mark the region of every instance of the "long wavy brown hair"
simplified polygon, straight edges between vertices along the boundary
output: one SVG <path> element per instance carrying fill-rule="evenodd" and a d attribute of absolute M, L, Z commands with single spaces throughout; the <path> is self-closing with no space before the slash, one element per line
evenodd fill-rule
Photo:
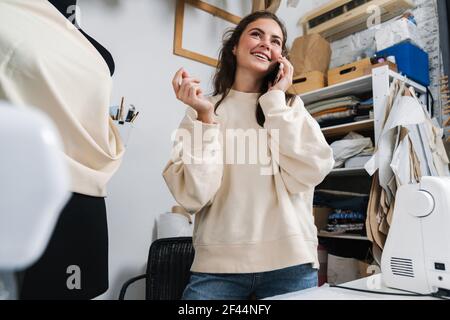
<path fill-rule="evenodd" d="M 214 89 L 213 96 L 220 95 L 222 96 L 215 105 L 214 109 L 215 113 L 217 109 L 229 93 L 232 86 L 233 86 L 235 79 L 237 64 L 236 57 L 233 53 L 233 49 L 238 45 L 241 35 L 249 24 L 259 19 L 273 19 L 280 27 L 283 34 L 282 51 L 282 55 L 287 57 L 288 51 L 286 46 L 287 36 L 286 28 L 279 18 L 275 14 L 264 11 L 258 11 L 248 15 L 242 19 L 238 25 L 233 29 L 226 31 L 223 37 L 223 45 L 219 54 L 219 62 L 214 77 Z M 265 117 L 262 109 L 258 101 L 256 112 L 256 118 L 258 123 L 262 128 L 264 125 Z M 260 90 L 261 96 L 268 91 L 270 70 L 262 82 Z M 295 96 L 287 93 L 286 96 L 286 103 Z"/>

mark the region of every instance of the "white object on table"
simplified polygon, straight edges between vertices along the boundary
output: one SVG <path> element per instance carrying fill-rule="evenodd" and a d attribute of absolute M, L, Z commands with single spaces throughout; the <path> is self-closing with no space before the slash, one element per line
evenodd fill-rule
<path fill-rule="evenodd" d="M 174 206 L 171 211 L 166 213 L 160 214 L 156 222 L 157 234 L 157 239 L 165 238 L 178 237 L 193 237 L 193 227 L 194 229 L 193 217 L 188 213 L 180 206 Z"/>
<path fill-rule="evenodd" d="M 322 286 L 271 297 L 266 298 L 263 300 L 425 300 L 438 299 L 428 296 L 424 297 L 418 296 L 406 296 L 390 295 L 387 293 L 399 293 L 408 295 L 412 293 L 403 291 L 387 288 L 382 281 L 381 274 L 376 274 L 371 276 L 346 283 L 339 285 L 341 286 L 364 290 L 376 291 L 381 293 L 372 293 L 362 292 L 339 288 L 331 287 L 327 284 Z"/>

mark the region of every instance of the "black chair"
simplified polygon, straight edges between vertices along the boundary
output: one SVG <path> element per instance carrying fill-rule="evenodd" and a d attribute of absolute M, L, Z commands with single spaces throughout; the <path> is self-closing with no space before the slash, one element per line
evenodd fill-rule
<path fill-rule="evenodd" d="M 129 286 L 140 279 L 146 279 L 146 300 L 180 300 L 184 290 L 189 281 L 190 275 L 190 270 L 194 257 L 194 249 L 192 243 L 192 237 L 177 237 L 175 238 L 166 238 L 155 240 L 151 245 L 149 251 L 146 274 L 135 277 L 125 282 L 120 291 L 119 300 L 124 300 L 126 292 Z"/>

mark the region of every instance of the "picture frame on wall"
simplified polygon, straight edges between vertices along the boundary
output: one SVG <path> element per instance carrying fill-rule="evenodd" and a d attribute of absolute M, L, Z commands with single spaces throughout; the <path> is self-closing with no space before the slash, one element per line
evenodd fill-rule
<path fill-rule="evenodd" d="M 236 26 L 242 18 L 223 9 L 204 1 L 198 0 L 177 0 L 176 6 L 175 21 L 174 47 L 173 54 L 180 56 L 209 65 L 213 67 L 216 67 L 218 63 L 218 58 L 206 53 L 199 52 L 194 49 L 189 49 L 183 41 L 183 33 L 186 29 L 185 24 L 187 20 L 185 16 L 186 10 L 186 6 L 188 5 L 196 9 L 228 22 Z"/>

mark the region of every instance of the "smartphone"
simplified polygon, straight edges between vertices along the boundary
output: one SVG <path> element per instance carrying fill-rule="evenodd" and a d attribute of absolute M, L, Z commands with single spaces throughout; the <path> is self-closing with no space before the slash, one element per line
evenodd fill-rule
<path fill-rule="evenodd" d="M 281 63 L 277 63 L 273 69 L 266 77 L 267 83 L 272 83 L 272 85 L 275 85 L 274 81 L 275 81 L 279 72 L 280 64 Z"/>

